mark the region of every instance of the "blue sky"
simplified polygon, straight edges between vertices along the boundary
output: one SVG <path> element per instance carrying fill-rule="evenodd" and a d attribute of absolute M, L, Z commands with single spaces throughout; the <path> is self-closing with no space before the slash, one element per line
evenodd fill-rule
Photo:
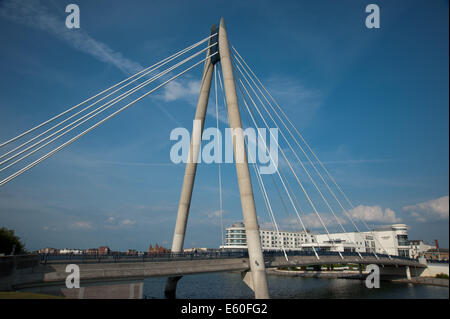
<path fill-rule="evenodd" d="M 408 223 L 410 239 L 439 240 L 442 246 L 448 247 L 449 92 L 448 1 L 377 1 L 381 11 L 381 29 L 365 28 L 365 6 L 372 2 L 356 1 L 87 1 L 6 1 L 0 3 L 0 71 L 0 141 L 8 139 L 127 77 L 132 72 L 155 62 L 207 36 L 211 25 L 225 17 L 230 40 L 256 72 L 354 203 L 360 216 L 373 216 L 366 220 L 371 226 L 399 222 Z M 169 140 L 170 131 L 177 127 L 191 128 L 201 70 L 197 68 L 173 86 L 139 103 L 0 189 L 0 225 L 15 229 L 30 250 L 47 246 L 88 248 L 107 244 L 113 249 L 144 249 L 157 242 L 170 248 L 184 166 L 172 164 L 168 155 L 173 142 Z M 220 244 L 219 199 L 216 166 L 200 164 L 198 171 L 185 243 L 186 247 L 216 247 Z M 226 225 L 242 219 L 241 210 L 234 167 L 229 164 L 223 166 L 224 221 Z M 65 26 L 65 6 L 70 3 L 78 3 L 81 13 L 81 30 L 68 30 Z M 260 225 L 266 225 L 269 221 L 254 181 Z M 215 117 L 209 116 L 205 126 L 215 126 Z M 284 219 L 280 204 L 276 203 L 278 218 Z M 314 222 L 310 220 L 310 227 L 317 232 Z"/>

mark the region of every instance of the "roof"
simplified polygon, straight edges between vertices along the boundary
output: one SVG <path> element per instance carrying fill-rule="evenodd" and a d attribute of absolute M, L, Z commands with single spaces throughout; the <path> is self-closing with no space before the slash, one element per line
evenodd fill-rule
<path fill-rule="evenodd" d="M 448 253 L 449 251 L 449 249 L 447 248 L 440 248 L 438 249 L 435 248 L 427 250 L 427 252 L 435 252 Z"/>

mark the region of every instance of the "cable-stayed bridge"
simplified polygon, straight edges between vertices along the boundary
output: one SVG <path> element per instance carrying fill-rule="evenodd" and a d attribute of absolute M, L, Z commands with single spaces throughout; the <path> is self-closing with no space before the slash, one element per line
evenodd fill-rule
<path fill-rule="evenodd" d="M 118 265 L 132 277 L 138 272 L 142 276 L 152 276 L 152 268 L 156 274 L 169 276 L 166 287 L 167 295 L 174 295 L 178 280 L 185 274 L 214 271 L 237 270 L 242 271 L 244 280 L 253 290 L 256 298 L 269 298 L 265 267 L 305 265 L 316 265 L 332 263 L 350 263 L 424 267 L 415 261 L 390 255 L 376 237 L 377 249 L 361 250 L 355 241 L 347 234 L 346 225 L 356 232 L 371 231 L 364 219 L 357 219 L 352 214 L 353 204 L 304 138 L 289 117 L 236 48 L 230 45 L 224 21 L 222 18 L 219 27 L 213 25 L 209 36 L 148 67 L 55 116 L 14 137 L 0 143 L 0 186 L 5 185 L 151 94 L 195 68 L 203 65 L 203 74 L 194 121 L 200 125 L 194 125 L 179 203 L 170 257 L 166 261 L 142 260 L 143 266 L 136 271 L 136 263 L 101 263 L 115 269 Z M 219 103 L 227 110 L 229 126 L 233 133 L 233 148 L 248 250 L 243 257 L 217 255 L 206 263 L 199 259 L 182 260 L 184 243 L 203 130 L 212 88 L 214 88 L 214 97 L 217 129 L 219 129 Z M 274 201 L 281 203 L 286 214 L 292 216 L 299 230 L 307 233 L 309 228 L 306 212 L 312 212 L 327 236 L 331 245 L 331 252 L 323 252 L 318 245 L 311 245 L 298 252 L 289 251 L 283 243 Z M 256 182 L 272 225 L 280 239 L 280 255 L 269 255 L 262 250 L 254 192 L 252 184 Z M 282 161 L 272 174 L 263 174 L 254 154 L 246 151 L 246 146 L 256 141 L 245 135 L 244 128 L 266 129 L 271 138 L 270 149 L 266 141 L 258 136 L 257 142 L 272 163 L 278 163 L 271 149 L 274 142 Z M 353 248 L 348 252 L 332 249 L 336 246 L 330 234 L 330 227 L 337 227 L 346 237 Z M 219 213 L 223 211 L 221 166 L 219 162 Z M 60 278 L 61 272 L 57 268 L 48 278 Z M 331 216 L 333 222 L 324 219 L 322 210 Z M 269 183 L 278 190 L 275 195 L 270 193 Z M 252 166 L 253 179 L 248 166 Z M 277 136 L 273 132 L 272 128 L 276 128 Z M 101 268 L 103 274 L 109 270 Z"/>
<path fill-rule="evenodd" d="M 134 292 L 135 287 L 142 289 L 143 279 L 151 277 L 180 277 L 186 275 L 220 272 L 240 272 L 243 280 L 250 288 L 254 290 L 250 269 L 248 252 L 244 251 L 237 252 L 217 251 L 218 252 L 200 253 L 159 254 L 154 256 L 84 255 L 46 255 L 36 256 L 34 261 L 27 260 L 25 256 L 18 256 L 15 262 L 16 272 L 12 272 L 6 275 L 7 261 L 0 258 L 0 289 L 51 292 L 77 298 L 105 298 L 110 290 L 118 290 L 121 298 L 128 298 L 129 290 L 133 291 L 133 297 L 138 297 L 139 292 Z M 284 267 L 313 266 L 344 264 L 357 264 L 359 268 L 359 274 L 339 274 L 344 277 L 364 280 L 365 276 L 362 271 L 363 265 L 380 265 L 380 279 L 395 279 L 420 275 L 426 268 L 426 266 L 408 258 L 395 256 L 380 255 L 376 257 L 370 253 L 361 253 L 361 257 L 356 253 L 318 252 L 319 260 L 312 251 L 293 251 L 287 252 L 288 260 L 282 251 L 270 252 L 265 251 L 264 256 L 265 268 Z M 80 287 L 88 287 L 94 283 L 95 287 L 93 292 L 88 288 L 87 296 L 80 296 L 81 291 L 65 288 L 66 280 L 68 275 L 66 267 L 71 264 L 77 264 L 80 269 Z M 166 297 L 175 297 L 175 291 L 166 291 Z"/>

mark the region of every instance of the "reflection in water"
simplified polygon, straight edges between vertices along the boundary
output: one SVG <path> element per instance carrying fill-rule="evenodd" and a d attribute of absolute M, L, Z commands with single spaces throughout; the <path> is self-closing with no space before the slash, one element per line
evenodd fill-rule
<path fill-rule="evenodd" d="M 341 298 L 345 299 L 366 298 L 396 299 L 439 298 L 449 298 L 449 291 L 447 287 L 442 287 L 394 283 L 382 281 L 380 289 L 370 289 L 366 288 L 364 281 L 347 279 L 333 279 L 311 278 L 269 275 L 268 282 L 271 298 L 296 299 L 332 299 Z M 204 298 L 225 299 L 236 299 L 253 298 L 254 294 L 242 281 L 239 273 L 210 273 L 206 274 L 184 276 L 178 283 L 177 292 L 177 298 L 186 299 Z M 147 278 L 144 282 L 144 298 L 164 298 L 165 277 Z"/>

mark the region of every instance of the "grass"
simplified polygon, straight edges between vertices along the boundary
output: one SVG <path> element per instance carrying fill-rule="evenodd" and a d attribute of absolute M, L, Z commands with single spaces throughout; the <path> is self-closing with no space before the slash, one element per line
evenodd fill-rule
<path fill-rule="evenodd" d="M 60 296 L 47 295 L 43 294 L 34 293 L 28 292 L 0 292 L 0 299 L 64 299 L 64 297 Z"/>

